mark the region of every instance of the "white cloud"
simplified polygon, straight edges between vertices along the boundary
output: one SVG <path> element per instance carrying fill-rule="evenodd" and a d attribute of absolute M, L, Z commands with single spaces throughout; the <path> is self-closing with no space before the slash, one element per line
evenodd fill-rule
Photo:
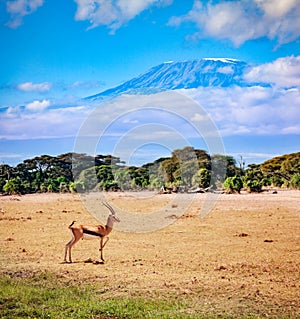
<path fill-rule="evenodd" d="M 300 128 L 299 130 L 299 125 L 293 125 L 295 126 L 290 126 L 283 129 L 283 133 L 286 134 L 299 134 Z"/>
<path fill-rule="evenodd" d="M 32 102 L 27 104 L 26 106 L 26 110 L 34 112 L 39 112 L 43 111 L 51 105 L 51 104 L 49 100 L 45 100 L 41 101 L 36 100 Z"/>
<path fill-rule="evenodd" d="M 275 62 L 268 63 L 254 67 L 248 72 L 244 76 L 247 81 L 254 82 L 263 82 L 270 83 L 277 86 L 284 87 L 291 87 L 296 86 L 300 88 L 300 56 L 296 57 L 292 56 L 290 57 L 280 58 L 274 61 Z"/>
<path fill-rule="evenodd" d="M 233 156 L 236 160 L 236 161 L 239 166 L 242 160 L 246 166 L 251 163 L 261 163 L 269 159 L 273 158 L 277 156 L 282 155 L 282 153 L 275 153 L 273 152 L 269 153 L 261 152 L 263 153 L 253 152 L 245 152 L 241 151 L 243 152 L 231 152 L 227 154 Z"/>
<path fill-rule="evenodd" d="M 21 110 L 20 107 L 16 106 L 16 107 L 15 107 L 12 106 L 8 107 L 6 111 L 2 114 L 5 115 L 1 117 L 5 120 L 7 120 L 8 119 L 17 117 Z"/>
<path fill-rule="evenodd" d="M 191 120 L 196 121 L 194 122 L 199 122 L 208 120 L 208 119 L 207 115 L 203 114 L 196 113 L 192 116 Z"/>
<path fill-rule="evenodd" d="M 124 119 L 123 122 L 123 124 L 137 124 L 140 122 L 138 120 L 134 119 Z"/>
<path fill-rule="evenodd" d="M 200 0 L 195 0 L 193 8 L 186 15 L 179 17 L 172 17 L 168 25 L 177 26 L 185 22 L 191 22 L 195 23 L 199 31 L 191 37 L 194 39 L 209 37 L 220 39 L 228 39 L 237 47 L 247 41 L 267 37 L 272 40 L 276 40 L 279 45 L 290 42 L 296 39 L 300 36 L 300 0 L 254 0 L 236 1 L 238 0 L 227 1 L 223 0 L 217 3 L 210 2 L 205 6 Z"/>
<path fill-rule="evenodd" d="M 214 87 L 189 90 L 179 90 L 184 94 L 191 97 L 200 104 L 202 108 L 206 110 L 211 119 L 215 122 L 222 136 L 227 136 L 241 134 L 261 135 L 288 134 L 300 134 L 300 124 L 299 126 L 300 111 L 299 107 L 300 103 L 300 89 L 295 89 L 289 90 L 277 88 L 255 86 L 253 87 L 244 87 L 218 88 Z"/>
<path fill-rule="evenodd" d="M 255 1 L 260 9 L 261 8 L 264 12 L 266 16 L 273 18 L 279 18 L 286 15 L 287 13 L 297 6 L 297 0 L 255 0 Z"/>
<path fill-rule="evenodd" d="M 77 4 L 77 9 L 75 17 L 76 20 L 88 20 L 91 24 L 91 28 L 98 27 L 96 26 L 103 25 L 108 26 L 112 33 L 113 33 L 124 24 L 131 20 L 138 15 L 143 11 L 148 8 L 154 5 L 159 6 L 164 6 L 172 4 L 172 0 L 74 0 Z"/>
<path fill-rule="evenodd" d="M 15 28 L 19 27 L 22 23 L 23 19 L 23 17 L 32 13 L 37 10 L 37 8 L 43 5 L 44 1 L 45 0 L 10 0 L 12 1 L 7 1 L 6 6 L 7 12 L 11 15 L 11 19 L 7 24 L 10 28 Z"/>
<path fill-rule="evenodd" d="M 17 87 L 19 90 L 28 92 L 32 91 L 36 91 L 43 92 L 51 90 L 52 84 L 48 82 L 38 83 L 35 84 L 31 82 L 25 82 L 20 84 Z"/>
<path fill-rule="evenodd" d="M 63 137 L 70 136 L 75 136 L 84 118 L 86 117 L 90 110 L 87 106 L 77 106 L 65 108 L 57 108 L 49 109 L 45 106 L 49 103 L 41 101 L 40 104 L 41 109 L 38 109 L 40 103 L 36 102 L 31 103 L 32 109 L 28 109 L 28 105 L 23 109 L 19 107 L 9 107 L 6 112 L 0 113 L 1 126 L 0 127 L 0 138 L 13 139 L 27 139 Z M 40 112 L 31 112 L 33 111 L 40 110 Z M 45 107 L 43 111 L 42 110 L 43 105 Z"/>
<path fill-rule="evenodd" d="M 232 156 L 237 157 L 240 159 L 241 154 L 243 159 L 261 158 L 270 158 L 275 157 L 280 155 L 282 154 L 274 153 L 257 153 L 249 152 L 247 153 L 242 153 L 244 154 L 238 153 L 231 153 Z"/>
<path fill-rule="evenodd" d="M 167 136 L 163 136 L 160 130 L 149 130 L 149 124 L 160 124 L 183 135 L 187 138 L 194 138 L 198 134 L 192 127 L 200 127 L 203 136 L 208 137 L 211 132 L 220 132 L 222 136 L 243 135 L 259 136 L 257 135 L 300 134 L 299 120 L 300 116 L 300 88 L 285 89 L 277 86 L 271 87 L 254 86 L 250 87 L 240 87 L 236 86 L 227 88 L 217 87 L 210 87 L 177 91 L 193 99 L 183 98 L 175 92 L 167 92 L 155 95 L 137 96 L 124 95 L 104 103 L 92 111 L 91 106 L 85 105 L 70 107 L 52 107 L 50 100 L 34 101 L 23 107 L 11 107 L 4 111 L 0 112 L 0 137 L 11 139 L 63 136 L 75 136 L 79 129 L 83 126 L 82 132 L 88 136 L 96 136 L 96 141 L 102 133 L 97 131 L 102 127 L 109 128 L 108 134 L 115 134 L 115 139 L 126 134 L 135 127 L 145 125 L 145 137 L 138 133 L 136 138 L 153 139 L 157 136 L 161 142 L 170 140 Z M 170 110 L 163 106 L 169 106 Z"/>

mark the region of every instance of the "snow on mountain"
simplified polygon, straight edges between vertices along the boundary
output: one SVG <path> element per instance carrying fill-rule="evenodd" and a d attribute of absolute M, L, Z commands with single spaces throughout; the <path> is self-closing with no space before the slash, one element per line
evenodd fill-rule
<path fill-rule="evenodd" d="M 91 101 L 98 100 L 102 100 L 122 94 L 150 94 L 168 90 L 187 89 L 202 87 L 214 86 L 227 87 L 235 85 L 243 86 L 247 85 L 243 81 L 242 76 L 248 65 L 244 62 L 235 59 L 221 58 L 206 58 L 198 60 L 184 61 L 177 62 L 169 61 L 156 66 L 142 74 L 118 86 L 92 96 L 85 98 Z"/>

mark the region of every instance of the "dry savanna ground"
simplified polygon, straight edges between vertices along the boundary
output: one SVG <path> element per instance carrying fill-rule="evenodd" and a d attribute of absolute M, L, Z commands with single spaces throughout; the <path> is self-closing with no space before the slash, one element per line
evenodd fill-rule
<path fill-rule="evenodd" d="M 162 217 L 171 219 L 171 224 L 159 230 L 154 229 L 150 232 L 139 233 L 114 229 L 104 252 L 105 264 L 86 262 L 99 259 L 99 241 L 81 241 L 73 247 L 73 264 L 63 263 L 64 246 L 70 240 L 71 236 L 68 226 L 73 220 L 86 224 L 95 224 L 99 223 L 89 212 L 81 197 L 70 194 L 39 194 L 20 196 L 4 196 L 0 198 L 0 223 L 1 227 L 0 240 L 0 271 L 2 276 L 7 274 L 20 277 L 45 271 L 53 273 L 61 280 L 75 285 L 87 282 L 97 285 L 100 298 L 130 297 L 157 298 L 165 299 L 176 298 L 186 301 L 186 312 L 193 314 L 203 314 L 237 316 L 300 318 L 300 192 L 280 190 L 276 194 L 270 191 L 259 194 L 224 195 L 218 196 L 210 213 L 200 217 L 201 207 L 207 203 L 207 194 L 196 194 L 190 206 L 186 206 L 183 214 L 178 214 L 178 203 L 170 206 L 176 195 L 167 195 L 149 194 L 143 197 L 133 193 L 105 193 L 106 200 L 113 205 L 131 212 L 142 221 L 148 213 L 169 205 L 168 216 Z M 181 198 L 189 199 L 192 195 L 186 194 Z M 98 208 L 107 212 L 101 204 Z"/>

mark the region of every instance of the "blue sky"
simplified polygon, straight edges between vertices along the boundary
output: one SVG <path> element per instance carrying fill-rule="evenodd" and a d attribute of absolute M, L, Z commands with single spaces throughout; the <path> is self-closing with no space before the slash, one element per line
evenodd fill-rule
<path fill-rule="evenodd" d="M 73 150 L 76 136 L 85 120 L 90 116 L 93 109 L 80 99 L 112 87 L 132 78 L 163 62 L 216 57 L 240 59 L 254 66 L 246 76 L 252 80 L 263 80 L 271 84 L 269 88 L 236 89 L 214 89 L 190 92 L 186 95 L 201 101 L 207 100 L 207 111 L 215 123 L 222 137 L 226 152 L 236 156 L 243 155 L 248 162 L 260 162 L 275 155 L 299 151 L 300 61 L 300 0 L 246 0 L 242 1 L 154 0 L 105 0 L 63 0 L 13 0 L 0 2 L 0 35 L 1 39 L 0 62 L 0 162 L 14 165 L 39 154 L 56 155 Z M 171 151 L 165 143 L 156 153 Z M 227 111 L 221 110 L 225 100 Z M 140 154 L 148 148 L 140 146 Z M 140 145 L 147 145 L 146 139 Z M 99 152 L 108 151 L 102 148 Z M 136 157 L 139 152 L 133 151 Z"/>

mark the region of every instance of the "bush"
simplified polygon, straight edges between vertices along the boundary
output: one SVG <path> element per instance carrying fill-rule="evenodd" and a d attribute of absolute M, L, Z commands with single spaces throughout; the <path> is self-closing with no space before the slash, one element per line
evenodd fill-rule
<path fill-rule="evenodd" d="M 161 188 L 164 184 L 163 180 L 161 178 L 154 176 L 156 175 L 151 175 L 150 178 L 150 182 L 149 189 L 153 190 L 157 189 L 157 190 Z"/>
<path fill-rule="evenodd" d="M 59 189 L 60 193 L 65 193 L 69 192 L 68 184 L 64 182 L 61 182 L 59 186 Z"/>
<path fill-rule="evenodd" d="M 226 179 L 223 184 L 223 188 L 227 190 L 228 192 L 233 193 L 239 193 L 243 186 L 243 182 L 241 178 L 238 176 L 232 176 L 234 177 L 230 177 L 226 178 Z"/>
<path fill-rule="evenodd" d="M 22 194 L 24 193 L 24 189 L 22 185 L 21 179 L 17 178 L 13 178 L 9 180 L 8 180 L 4 186 L 3 185 L 3 190 L 10 195 L 18 194 Z"/>
<path fill-rule="evenodd" d="M 115 181 L 107 180 L 109 181 L 102 181 L 99 183 L 98 184 L 99 189 L 105 191 L 116 191 L 120 189 L 117 183 L 113 182 Z"/>
<path fill-rule="evenodd" d="M 254 192 L 260 192 L 262 188 L 264 182 L 263 181 L 265 177 L 259 167 L 258 168 L 256 164 L 253 164 L 250 169 L 247 170 L 245 175 L 243 178 L 244 182 L 244 186 L 247 190 L 249 193 Z"/>
<path fill-rule="evenodd" d="M 281 187 L 284 183 L 284 181 L 279 176 L 275 175 L 271 177 L 271 181 L 273 186 L 276 187 Z"/>
<path fill-rule="evenodd" d="M 73 182 L 69 183 L 69 191 L 72 193 L 78 193 L 76 192 L 80 193 L 84 192 L 84 183 L 82 182 Z"/>
<path fill-rule="evenodd" d="M 296 189 L 300 189 L 300 173 L 297 173 L 293 175 L 290 182 L 291 187 Z"/>
<path fill-rule="evenodd" d="M 256 192 L 261 192 L 262 186 L 262 184 L 256 179 L 252 179 L 254 180 L 249 180 L 245 181 L 245 183 L 244 184 L 247 189 L 247 190 L 249 193 Z"/>

